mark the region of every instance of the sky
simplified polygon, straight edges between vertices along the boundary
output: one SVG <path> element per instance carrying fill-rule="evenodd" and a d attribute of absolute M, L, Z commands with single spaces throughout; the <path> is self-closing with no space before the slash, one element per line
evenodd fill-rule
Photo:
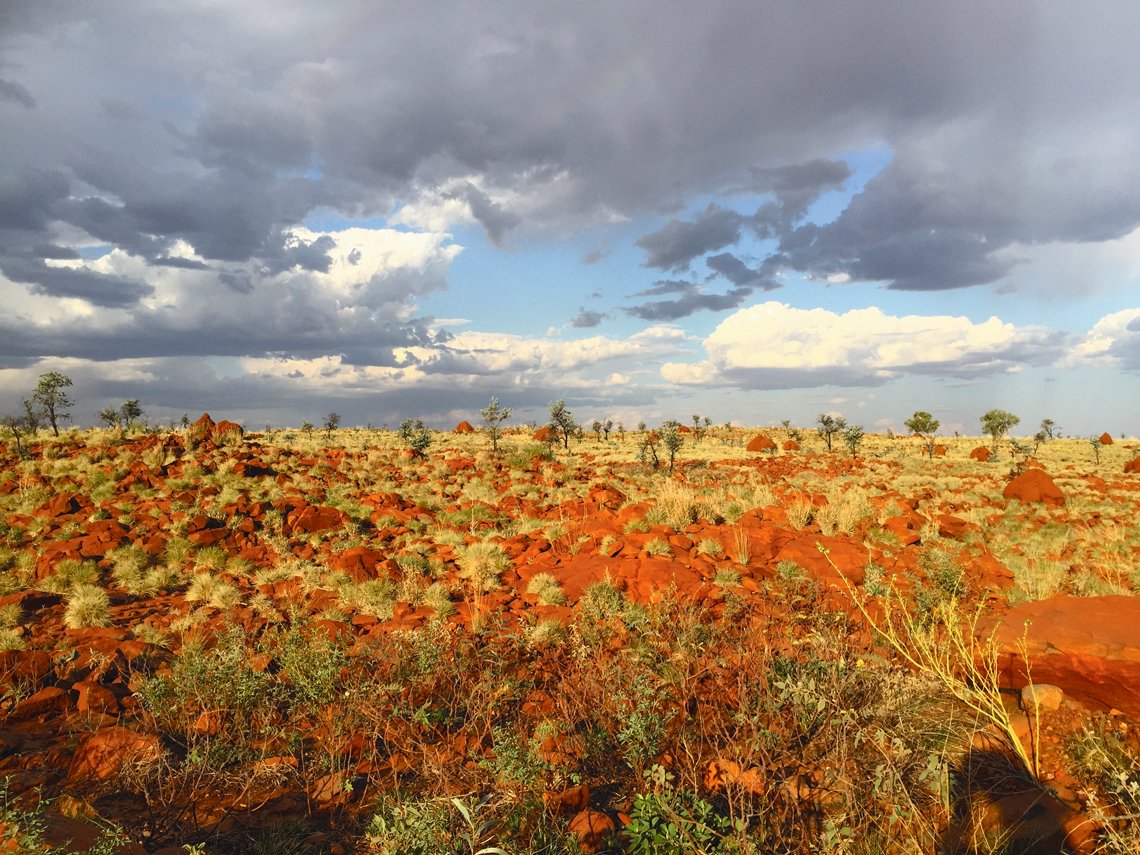
<path fill-rule="evenodd" d="M 0 414 L 20 412 L 41 373 L 59 370 L 72 379 L 73 423 L 94 424 L 101 408 L 136 398 L 152 422 L 208 413 L 257 429 L 319 422 L 335 411 L 344 425 L 395 426 L 410 417 L 447 429 L 497 398 L 521 422 L 545 423 L 550 402 L 563 399 L 580 421 L 690 421 L 693 414 L 739 425 L 810 424 L 827 412 L 874 431 L 897 430 L 916 409 L 932 412 L 946 433 L 980 434 L 979 415 L 996 406 L 1019 415 L 1023 434 L 1050 417 L 1068 434 L 1140 434 L 1140 4 L 1133 2 L 537 2 L 453 3 L 5 0 L 0 6 Z"/>

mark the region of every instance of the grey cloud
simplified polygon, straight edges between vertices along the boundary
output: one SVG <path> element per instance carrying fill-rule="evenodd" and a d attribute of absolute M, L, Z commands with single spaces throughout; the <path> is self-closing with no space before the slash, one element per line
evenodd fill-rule
<path fill-rule="evenodd" d="M 502 246 L 505 234 L 510 229 L 521 223 L 521 218 L 505 209 L 468 181 L 462 189 L 449 193 L 448 198 L 460 198 L 467 202 L 471 214 L 484 229 L 491 242 L 497 246 Z"/>
<path fill-rule="evenodd" d="M 745 263 L 735 256 L 726 252 L 707 258 L 706 263 L 710 269 L 723 276 L 738 287 L 747 287 L 751 289 L 774 290 L 780 286 L 763 268 L 759 270 L 748 267 Z"/>
<path fill-rule="evenodd" d="M 66 176 L 57 170 L 24 169 L 19 171 L 0 172 L 0 229 L 24 230 L 42 233 L 53 218 L 52 210 L 56 204 L 67 196 L 69 188 Z"/>
<path fill-rule="evenodd" d="M 1129 323 L 1126 327 L 1127 330 L 1131 332 L 1140 332 L 1140 317 L 1138 317 L 1129 322 Z"/>
<path fill-rule="evenodd" d="M 36 261 L 9 257 L 0 261 L 0 269 L 10 279 L 28 284 L 34 293 L 57 297 L 81 299 L 93 305 L 111 308 L 124 308 L 133 306 L 141 299 L 154 293 L 154 288 L 147 283 L 85 270 L 60 267 L 50 267 Z"/>
<path fill-rule="evenodd" d="M 658 280 L 649 288 L 636 292 L 630 296 L 636 297 L 657 296 L 673 293 L 687 293 L 693 291 L 698 287 L 696 283 L 685 280 Z"/>
<path fill-rule="evenodd" d="M 324 234 L 308 242 L 294 238 L 286 242 L 283 238 L 281 251 L 268 258 L 265 269 L 271 275 L 295 268 L 316 272 L 328 272 L 333 261 L 329 253 L 337 246 L 336 241 L 330 235 Z"/>
<path fill-rule="evenodd" d="M 55 244 L 39 244 L 32 247 L 32 256 L 39 258 L 57 260 L 80 260 L 81 254 L 72 248 L 59 246 Z"/>
<path fill-rule="evenodd" d="M 720 372 L 720 380 L 726 385 L 746 390 L 785 390 L 815 388 L 825 386 L 850 387 L 874 387 L 884 385 L 890 378 L 863 369 L 840 366 L 832 366 L 822 369 L 772 368 L 726 368 Z"/>
<path fill-rule="evenodd" d="M 606 318 L 606 314 L 602 312 L 588 310 L 580 307 L 580 311 L 570 320 L 570 325 L 575 328 L 591 328 L 599 326 L 602 321 Z"/>
<path fill-rule="evenodd" d="M 738 287 L 721 294 L 703 292 L 697 286 L 693 287 L 676 300 L 653 301 L 624 309 L 627 314 L 644 320 L 656 322 L 666 322 L 675 321 L 703 310 L 720 311 L 739 307 L 754 289 L 748 287 Z"/>
<path fill-rule="evenodd" d="M 252 277 L 248 274 L 243 273 L 221 272 L 218 276 L 219 281 L 235 292 L 245 294 L 252 292 L 255 286 Z"/>
<path fill-rule="evenodd" d="M 610 254 L 610 250 L 606 249 L 599 249 L 588 252 L 582 257 L 582 262 L 587 265 L 593 265 L 599 262 L 605 258 Z"/>
<path fill-rule="evenodd" d="M 159 256 L 151 261 L 152 265 L 177 268 L 181 269 L 202 270 L 210 270 L 209 265 L 197 260 L 178 257 Z"/>
<path fill-rule="evenodd" d="M 0 79 L 0 100 L 6 100 L 17 104 L 27 109 L 31 110 L 36 108 L 36 100 L 28 89 L 18 82 Z"/>
<path fill-rule="evenodd" d="M 686 270 L 694 259 L 706 253 L 734 244 L 739 240 L 744 217 L 736 212 L 712 203 L 691 221 L 671 220 L 660 229 L 637 239 L 636 244 L 647 252 L 646 267 L 678 272 Z"/>

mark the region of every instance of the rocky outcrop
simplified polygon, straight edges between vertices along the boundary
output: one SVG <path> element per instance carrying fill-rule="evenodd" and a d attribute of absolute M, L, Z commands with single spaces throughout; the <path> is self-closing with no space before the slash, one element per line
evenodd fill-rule
<path fill-rule="evenodd" d="M 1062 595 L 1018 605 L 1001 617 L 994 634 L 1000 655 L 999 664 L 1003 686 L 1020 690 L 1029 682 L 1059 686 L 1065 694 L 1087 705 L 1107 710 L 1116 709 L 1130 715 L 1140 715 L 1140 598 L 1125 595 L 1093 597 Z M 982 630 L 983 639 L 994 624 L 991 620 Z"/>

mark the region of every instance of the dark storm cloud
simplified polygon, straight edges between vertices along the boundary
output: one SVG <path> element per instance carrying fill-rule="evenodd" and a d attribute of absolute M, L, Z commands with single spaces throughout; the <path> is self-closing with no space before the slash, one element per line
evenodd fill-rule
<path fill-rule="evenodd" d="M 736 212 L 711 203 L 708 207 L 691 221 L 671 220 L 660 229 L 638 239 L 635 243 L 647 253 L 646 267 L 677 272 L 686 271 L 694 259 L 706 253 L 734 244 L 740 239 L 741 227 L 746 218 Z"/>
<path fill-rule="evenodd" d="M 599 326 L 606 317 L 606 313 L 588 310 L 584 308 L 580 308 L 579 312 L 571 318 L 570 325 L 575 328 L 593 328 Z"/>
<path fill-rule="evenodd" d="M 27 88 L 17 82 L 8 80 L 0 79 L 0 100 L 4 100 L 15 103 L 29 110 L 35 109 L 36 105 L 35 99 Z"/>

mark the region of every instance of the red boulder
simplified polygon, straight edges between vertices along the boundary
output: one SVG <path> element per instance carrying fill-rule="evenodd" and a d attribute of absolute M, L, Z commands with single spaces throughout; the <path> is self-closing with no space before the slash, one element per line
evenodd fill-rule
<path fill-rule="evenodd" d="M 969 457 L 974 460 L 981 462 L 986 462 L 990 459 L 991 455 L 990 449 L 984 446 L 979 446 L 971 451 Z"/>

